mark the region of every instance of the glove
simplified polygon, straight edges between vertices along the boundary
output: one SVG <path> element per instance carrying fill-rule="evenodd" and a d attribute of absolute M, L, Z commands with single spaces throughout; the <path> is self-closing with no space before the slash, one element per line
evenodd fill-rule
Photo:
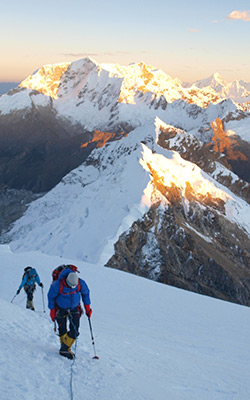
<path fill-rule="evenodd" d="M 92 308 L 91 310 L 90 305 L 84 305 L 85 310 L 86 312 L 86 316 L 87 314 L 88 318 L 91 318 L 92 312 Z"/>
<path fill-rule="evenodd" d="M 50 312 L 50 316 L 52 321 L 54 322 L 56 317 L 56 310 L 55 309 L 51 309 Z"/>
<path fill-rule="evenodd" d="M 22 289 L 18 289 L 16 293 L 17 296 L 20 292 L 21 290 Z"/>
<path fill-rule="evenodd" d="M 43 288 L 44 287 L 42 282 L 41 284 L 40 282 L 39 286 Z"/>

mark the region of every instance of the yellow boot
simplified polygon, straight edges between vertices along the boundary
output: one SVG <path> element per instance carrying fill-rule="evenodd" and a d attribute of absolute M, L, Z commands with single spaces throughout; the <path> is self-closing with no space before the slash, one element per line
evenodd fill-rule
<path fill-rule="evenodd" d="M 59 336 L 60 342 L 60 344 L 62 344 L 66 335 L 67 335 L 67 333 L 63 334 L 65 335 Z"/>
<path fill-rule="evenodd" d="M 61 345 L 60 352 L 59 350 L 60 355 L 61 355 L 67 358 L 72 359 L 76 356 L 75 355 L 71 350 L 71 348 L 73 344 L 75 341 L 75 339 L 70 337 L 67 333 L 66 334 L 60 337 Z"/>

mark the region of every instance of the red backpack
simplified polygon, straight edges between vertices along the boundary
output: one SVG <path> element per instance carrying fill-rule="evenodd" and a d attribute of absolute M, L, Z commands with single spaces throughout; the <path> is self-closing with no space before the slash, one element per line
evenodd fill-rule
<path fill-rule="evenodd" d="M 74 272 L 78 272 L 78 273 L 80 272 L 76 266 L 70 264 L 68 265 L 62 264 L 64 265 L 61 265 L 54 269 L 52 273 L 52 279 L 53 281 L 57 280 L 61 272 L 65 269 L 70 269 Z"/>
<path fill-rule="evenodd" d="M 74 272 L 80 272 L 77 267 L 71 264 L 66 265 L 64 264 L 63 264 L 54 269 L 52 273 L 52 278 L 53 282 L 56 280 L 58 280 L 60 273 L 65 269 L 71 269 L 73 273 Z M 59 293 L 62 294 L 64 288 L 66 284 L 66 283 L 65 279 L 61 280 L 60 281 L 60 286 Z M 74 291 L 80 291 L 81 289 L 81 287 L 80 280 L 78 280 L 77 290 Z"/>

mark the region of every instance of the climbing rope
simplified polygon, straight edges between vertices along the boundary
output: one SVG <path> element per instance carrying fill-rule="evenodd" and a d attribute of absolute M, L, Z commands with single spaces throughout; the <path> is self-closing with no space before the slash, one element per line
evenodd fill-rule
<path fill-rule="evenodd" d="M 74 395 L 73 392 L 73 374 L 74 370 L 73 369 L 75 362 L 76 357 L 77 343 L 77 338 L 75 341 L 75 345 L 74 349 L 75 355 L 74 359 L 73 359 L 71 364 L 70 381 L 70 390 L 71 400 L 73 400 Z"/>
<path fill-rule="evenodd" d="M 74 370 L 73 369 L 75 362 L 76 357 L 77 345 L 78 334 L 77 329 L 74 323 L 73 324 L 73 319 L 71 314 L 70 311 L 68 315 L 69 317 L 70 323 L 71 323 L 75 331 L 76 336 L 75 343 L 74 351 L 75 355 L 73 359 L 71 364 L 70 381 L 70 390 L 71 400 L 73 400 L 74 395 L 73 390 L 73 374 Z"/>

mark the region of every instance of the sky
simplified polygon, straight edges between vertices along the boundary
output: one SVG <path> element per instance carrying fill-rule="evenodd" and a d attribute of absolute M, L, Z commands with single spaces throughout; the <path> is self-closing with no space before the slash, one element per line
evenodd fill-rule
<path fill-rule="evenodd" d="M 242 80 L 250 83 L 250 0 L 229 0 L 225 1 L 211 0 L 207 2 L 199 0 L 175 0 L 130 0 L 124 1 L 104 0 L 59 0 L 36 2 L 29 0 L 10 0 L 1 4 L 0 27 L 0 81 L 21 81 L 43 65 L 64 62 L 70 62 L 88 56 L 100 63 L 117 63 L 123 65 L 141 61 L 161 69 L 173 78 L 177 77 L 184 82 L 191 82 L 205 78 L 218 71 L 226 81 Z"/>

